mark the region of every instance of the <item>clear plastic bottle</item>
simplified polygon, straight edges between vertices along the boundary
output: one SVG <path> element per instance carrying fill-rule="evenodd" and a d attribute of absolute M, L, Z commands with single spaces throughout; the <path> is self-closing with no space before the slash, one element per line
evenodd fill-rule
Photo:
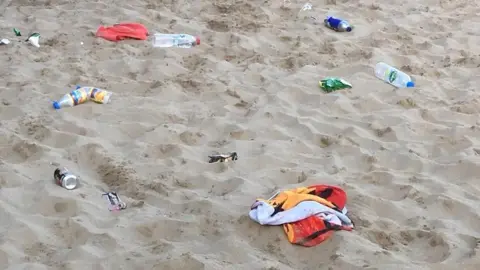
<path fill-rule="evenodd" d="M 414 87 L 414 83 L 409 75 L 383 62 L 378 62 L 375 67 L 375 76 L 380 79 L 396 87 L 401 88 L 409 88 Z"/>
<path fill-rule="evenodd" d="M 190 35 L 184 34 L 165 34 L 158 33 L 154 34 L 153 42 L 153 46 L 155 47 L 159 47 L 164 48 L 169 47 L 190 48 L 192 47 L 200 44 L 200 39 L 201 38 Z"/>

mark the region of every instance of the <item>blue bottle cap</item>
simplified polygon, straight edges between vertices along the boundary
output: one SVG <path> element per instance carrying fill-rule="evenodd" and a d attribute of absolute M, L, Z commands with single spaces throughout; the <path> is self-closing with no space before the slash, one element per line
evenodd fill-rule
<path fill-rule="evenodd" d="M 347 32 L 351 32 L 352 30 L 352 26 L 351 28 L 350 26 L 346 28 L 346 30 Z"/>
<path fill-rule="evenodd" d="M 414 82 L 410 81 L 411 82 L 408 82 L 406 86 L 409 88 L 414 87 Z"/>
<path fill-rule="evenodd" d="M 54 102 L 53 103 L 53 108 L 58 110 L 59 109 L 61 108 L 59 103 L 56 101 Z"/>

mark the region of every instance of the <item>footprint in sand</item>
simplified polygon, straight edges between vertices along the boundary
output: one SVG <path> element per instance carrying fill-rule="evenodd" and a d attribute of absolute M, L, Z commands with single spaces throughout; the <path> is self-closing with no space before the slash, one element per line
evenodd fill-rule
<path fill-rule="evenodd" d="M 447 259 L 450 254 L 450 246 L 446 238 L 441 234 L 432 231 L 416 230 L 401 230 L 393 232 L 390 232 L 382 230 L 369 230 L 366 236 L 369 240 L 378 245 L 383 249 L 396 253 L 400 256 L 405 256 L 406 259 L 414 261 L 418 263 L 438 263 Z"/>

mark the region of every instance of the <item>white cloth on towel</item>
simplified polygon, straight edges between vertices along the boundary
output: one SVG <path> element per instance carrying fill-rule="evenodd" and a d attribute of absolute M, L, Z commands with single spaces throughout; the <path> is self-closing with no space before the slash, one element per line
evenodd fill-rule
<path fill-rule="evenodd" d="M 309 217 L 315 215 L 321 217 L 334 224 L 342 225 L 353 226 L 352 222 L 346 215 L 346 208 L 343 209 L 341 213 L 330 208 L 320 203 L 313 201 L 304 201 L 292 208 L 284 211 L 279 212 L 272 216 L 271 215 L 275 210 L 273 206 L 263 201 L 257 201 L 253 206 L 249 213 L 250 218 L 262 225 L 282 225 L 282 224 L 295 222 Z"/>

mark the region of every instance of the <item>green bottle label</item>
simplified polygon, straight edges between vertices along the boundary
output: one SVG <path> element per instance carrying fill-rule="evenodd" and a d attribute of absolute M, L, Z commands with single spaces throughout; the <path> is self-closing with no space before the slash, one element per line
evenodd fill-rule
<path fill-rule="evenodd" d="M 397 71 L 393 70 L 394 71 L 391 71 L 388 77 L 389 82 L 392 83 L 397 77 Z"/>

